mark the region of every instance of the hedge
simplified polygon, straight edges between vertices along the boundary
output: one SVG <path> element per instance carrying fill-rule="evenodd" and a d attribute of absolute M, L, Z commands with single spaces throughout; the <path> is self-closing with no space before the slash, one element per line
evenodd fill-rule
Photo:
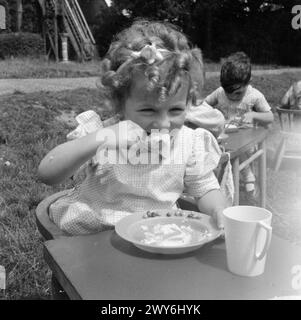
<path fill-rule="evenodd" d="M 32 56 L 36 57 L 44 54 L 44 42 L 42 38 L 39 34 L 31 33 L 4 33 L 0 35 L 0 57 L 11 57 L 11 56 L 15 57 L 20 56 Z"/>

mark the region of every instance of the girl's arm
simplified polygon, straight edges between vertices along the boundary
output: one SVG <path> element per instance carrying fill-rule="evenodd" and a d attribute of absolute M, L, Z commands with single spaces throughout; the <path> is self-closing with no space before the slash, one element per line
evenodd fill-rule
<path fill-rule="evenodd" d="M 56 147 L 52 150 L 44 157 L 39 166 L 38 171 L 38 176 L 40 180 L 46 184 L 52 185 L 59 183 L 72 176 L 77 169 L 83 164 L 94 156 L 96 152 L 98 147 L 104 142 L 99 140 L 99 131 L 96 131 L 81 138 L 64 143 Z"/>
<path fill-rule="evenodd" d="M 197 200 L 197 205 L 200 212 L 211 215 L 219 228 L 222 228 L 222 214 L 223 210 L 227 207 L 225 198 L 222 194 L 217 188 L 206 193 L 203 197 L 195 199 Z"/>
<path fill-rule="evenodd" d="M 41 181 L 50 185 L 59 183 L 72 176 L 79 167 L 94 156 L 101 145 L 105 145 L 106 148 L 114 150 L 128 148 L 133 144 L 137 142 L 139 137 L 141 138 L 145 131 L 139 126 L 130 120 L 118 122 L 117 124 L 104 128 L 100 129 L 81 138 L 64 143 L 58 146 L 48 153 L 41 162 L 38 169 L 38 175 Z"/>

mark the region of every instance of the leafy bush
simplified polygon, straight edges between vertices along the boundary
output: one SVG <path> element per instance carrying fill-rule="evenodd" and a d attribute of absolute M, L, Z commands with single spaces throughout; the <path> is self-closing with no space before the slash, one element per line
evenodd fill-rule
<path fill-rule="evenodd" d="M 22 15 L 21 32 L 27 32 L 38 33 L 42 31 L 42 10 L 38 1 L 36 0 L 22 0 Z M 17 27 L 17 18 L 18 14 L 17 9 L 17 0 L 6 0 L 8 7 L 8 12 L 7 16 L 8 20 L 8 30 L 14 32 L 18 32 Z"/>
<path fill-rule="evenodd" d="M 2 57 L 32 56 L 36 57 L 44 54 L 44 43 L 42 38 L 39 34 L 29 33 L 6 33 L 4 34 L 0 34 L 0 56 Z"/>
<path fill-rule="evenodd" d="M 202 49 L 205 57 L 216 62 L 234 51 L 245 51 L 251 58 L 252 63 L 292 65 L 301 65 L 301 57 L 300 53 L 301 45 L 301 35 L 300 30 L 294 30 L 290 24 L 293 16 L 291 10 L 296 1 L 281 0 L 273 1 L 209 0 L 198 1 L 184 0 L 145 1 L 137 0 L 118 0 L 113 2 L 109 8 L 103 8 L 99 14 L 96 25 L 93 29 L 98 46 L 100 57 L 105 53 L 115 33 L 121 30 L 138 17 L 142 17 L 154 20 L 169 21 L 179 26 L 188 37 L 192 43 Z"/>

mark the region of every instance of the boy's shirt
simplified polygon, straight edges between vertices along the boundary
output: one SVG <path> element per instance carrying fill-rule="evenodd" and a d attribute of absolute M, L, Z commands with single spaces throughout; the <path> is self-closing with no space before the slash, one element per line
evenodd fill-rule
<path fill-rule="evenodd" d="M 219 109 L 223 113 L 226 120 L 233 120 L 238 117 L 240 117 L 244 114 L 248 112 L 254 111 L 259 112 L 267 112 L 271 110 L 271 108 L 268 103 L 263 94 L 258 90 L 254 88 L 250 85 L 247 86 L 246 92 L 243 98 L 239 101 L 235 101 L 229 100 L 225 93 L 224 88 L 220 87 L 214 91 L 209 95 L 205 99 L 206 102 L 213 107 Z"/>

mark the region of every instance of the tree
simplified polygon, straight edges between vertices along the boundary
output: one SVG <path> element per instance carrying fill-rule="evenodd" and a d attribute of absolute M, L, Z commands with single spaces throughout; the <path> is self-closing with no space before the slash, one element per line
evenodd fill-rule
<path fill-rule="evenodd" d="M 119 11 L 113 6 L 107 7 L 102 8 L 100 12 L 99 11 L 96 19 L 97 23 L 92 26 L 92 32 L 96 41 L 98 49 L 99 56 L 101 57 L 105 55 L 109 47 L 112 40 L 113 36 L 131 23 L 131 20 Z"/>
<path fill-rule="evenodd" d="M 235 51 L 244 51 L 251 56 L 252 62 L 265 63 L 280 63 L 284 60 L 287 65 L 289 59 L 293 61 L 301 60 L 296 53 L 299 49 L 298 44 L 300 37 L 291 27 L 291 21 L 292 17 L 291 8 L 301 0 L 150 0 L 146 1 L 136 0 L 112 0 L 111 15 L 103 15 L 101 24 L 106 26 L 109 34 L 99 33 L 99 41 L 103 45 L 101 38 L 105 36 L 107 40 L 112 38 L 112 31 L 120 30 L 137 18 L 141 17 L 153 20 L 169 21 L 179 26 L 192 42 L 203 50 L 207 58 L 217 60 Z M 291 49 L 289 53 L 284 44 L 289 44 Z M 113 10 L 115 19 L 111 19 Z M 123 17 L 120 21 L 115 17 Z"/>
<path fill-rule="evenodd" d="M 17 32 L 20 32 L 21 31 L 22 23 L 23 9 L 22 0 L 16 0 L 16 4 L 17 18 L 16 27 L 17 25 Z"/>
<path fill-rule="evenodd" d="M 133 0 L 118 0 L 111 3 L 117 11 L 127 13 L 129 20 L 133 20 L 139 17 L 147 18 L 153 20 L 168 21 L 175 24 L 179 27 L 188 35 L 193 43 L 199 35 L 197 22 L 200 8 L 203 1 L 191 0 L 152 0 L 147 1 Z M 213 0 L 215 3 L 217 0 Z"/>

